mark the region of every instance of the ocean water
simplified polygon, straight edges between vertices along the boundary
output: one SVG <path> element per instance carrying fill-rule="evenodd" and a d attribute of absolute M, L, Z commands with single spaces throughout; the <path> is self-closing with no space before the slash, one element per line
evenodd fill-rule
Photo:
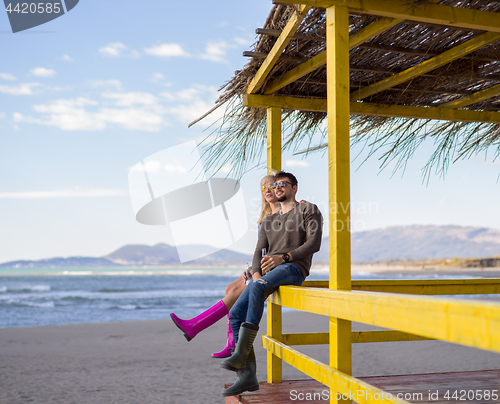
<path fill-rule="evenodd" d="M 214 304 L 224 296 L 225 287 L 242 273 L 243 268 L 182 268 L 165 269 L 63 269 L 0 269 L 0 328 L 106 322 L 169 319 L 169 313 L 174 312 L 182 318 L 190 318 Z M 422 276 L 395 274 L 385 275 L 355 272 L 352 279 L 423 278 L 435 278 L 440 276 Z M 327 268 L 314 268 L 308 280 L 327 279 L 328 275 Z"/>

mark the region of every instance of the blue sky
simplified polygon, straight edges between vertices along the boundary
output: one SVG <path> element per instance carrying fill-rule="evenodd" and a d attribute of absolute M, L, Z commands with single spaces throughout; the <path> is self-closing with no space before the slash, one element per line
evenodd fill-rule
<path fill-rule="evenodd" d="M 146 3 L 82 0 L 71 12 L 44 25 L 16 34 L 11 33 L 6 13 L 0 13 L 0 38 L 3 52 L 0 70 L 0 262 L 74 255 L 102 256 L 126 244 L 153 244 L 173 241 L 166 227 L 141 225 L 135 221 L 128 192 L 128 170 L 143 158 L 169 147 L 191 140 L 201 141 L 209 132 L 205 131 L 213 117 L 188 129 L 187 124 L 211 108 L 217 96 L 217 89 L 248 61 L 241 55 L 255 40 L 254 29 L 262 27 L 272 5 L 270 1 L 244 1 L 192 2 L 150 1 Z M 406 172 L 393 175 L 390 167 L 380 172 L 376 157 L 359 167 L 358 159 L 352 163 L 352 195 L 353 229 L 357 231 L 396 225 L 419 224 L 449 224 L 500 228 L 500 219 L 496 213 L 500 194 L 498 179 L 500 163 L 478 156 L 451 166 L 445 179 L 433 175 L 428 185 L 423 184 L 421 170 L 432 151 L 432 144 L 425 143 L 407 166 Z M 295 173 L 299 180 L 299 198 L 327 206 L 327 163 L 323 154 L 314 154 L 305 159 L 285 153 L 284 168 Z M 251 252 L 256 239 L 254 222 L 259 194 L 258 180 L 265 173 L 255 170 L 243 176 L 242 187 L 247 203 L 250 232 L 233 249 Z"/>

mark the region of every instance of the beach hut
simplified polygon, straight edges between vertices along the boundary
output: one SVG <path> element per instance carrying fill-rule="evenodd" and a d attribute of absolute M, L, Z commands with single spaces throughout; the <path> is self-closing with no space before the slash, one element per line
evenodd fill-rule
<path fill-rule="evenodd" d="M 323 133 L 323 141 L 303 151 L 309 153 L 328 147 L 329 176 L 329 281 L 306 281 L 302 287 L 282 287 L 268 300 L 267 333 L 261 340 L 268 353 L 268 384 L 273 385 L 282 381 L 281 365 L 284 360 L 331 389 L 330 402 L 354 400 L 359 403 L 403 403 L 405 397 L 396 397 L 397 388 L 411 385 L 411 379 L 392 378 L 388 386 L 371 378 L 369 382 L 351 376 L 352 343 L 435 339 L 500 353 L 500 304 L 481 301 L 428 296 L 500 293 L 500 279 L 353 281 L 351 277 L 349 217 L 350 185 L 349 177 L 350 143 L 370 139 L 375 147 L 391 144 L 385 158 L 403 164 L 424 138 L 435 138 L 436 149 L 427 167 L 439 166 L 444 170 L 452 158 L 465 158 L 490 147 L 500 152 L 500 2 L 472 0 L 287 0 L 275 1 L 252 52 L 245 52 L 251 59 L 224 87 L 214 109 L 225 105 L 223 123 L 206 152 L 213 169 L 232 162 L 240 174 L 267 142 L 267 168 L 281 170 L 281 151 L 313 133 Z M 329 333 L 282 334 L 281 307 L 288 307 L 330 317 Z M 462 385 L 468 402 L 489 402 L 499 400 L 491 395 L 498 387 L 499 373 L 477 372 Z M 447 375 L 434 375 L 427 380 L 424 396 L 409 401 L 428 402 L 437 401 L 426 392 L 440 390 L 440 400 L 454 401 L 453 397 L 442 398 L 454 377 Z M 330 344 L 330 363 L 322 363 L 303 354 L 291 345 Z M 279 402 L 278 389 L 275 398 L 254 393 L 228 398 L 228 402 Z M 383 327 L 387 331 L 351 332 L 351 321 Z M 294 127 L 286 138 L 282 138 L 282 121 Z M 476 389 L 472 379 L 482 381 L 481 388 Z"/>

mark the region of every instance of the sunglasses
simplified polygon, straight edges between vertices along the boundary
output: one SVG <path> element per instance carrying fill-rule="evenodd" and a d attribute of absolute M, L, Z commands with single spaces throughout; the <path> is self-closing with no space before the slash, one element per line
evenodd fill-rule
<path fill-rule="evenodd" d="M 263 193 L 267 191 L 268 190 L 272 191 L 274 188 L 271 186 L 274 184 L 270 184 L 270 185 L 266 187 L 267 186 L 261 186 L 261 192 Z"/>
<path fill-rule="evenodd" d="M 274 190 L 275 189 L 279 186 L 280 188 L 284 188 L 285 187 L 287 183 L 293 186 L 293 184 L 291 182 L 287 181 L 278 181 L 278 182 L 270 184 L 270 188 Z"/>

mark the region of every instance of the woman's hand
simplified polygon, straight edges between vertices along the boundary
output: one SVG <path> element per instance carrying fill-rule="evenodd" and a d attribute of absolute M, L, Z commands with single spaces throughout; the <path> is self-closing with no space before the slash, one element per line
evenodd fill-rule
<path fill-rule="evenodd" d="M 262 258 L 261 263 L 261 267 L 263 275 L 269 272 L 277 266 L 285 262 L 281 256 L 266 256 Z"/>

